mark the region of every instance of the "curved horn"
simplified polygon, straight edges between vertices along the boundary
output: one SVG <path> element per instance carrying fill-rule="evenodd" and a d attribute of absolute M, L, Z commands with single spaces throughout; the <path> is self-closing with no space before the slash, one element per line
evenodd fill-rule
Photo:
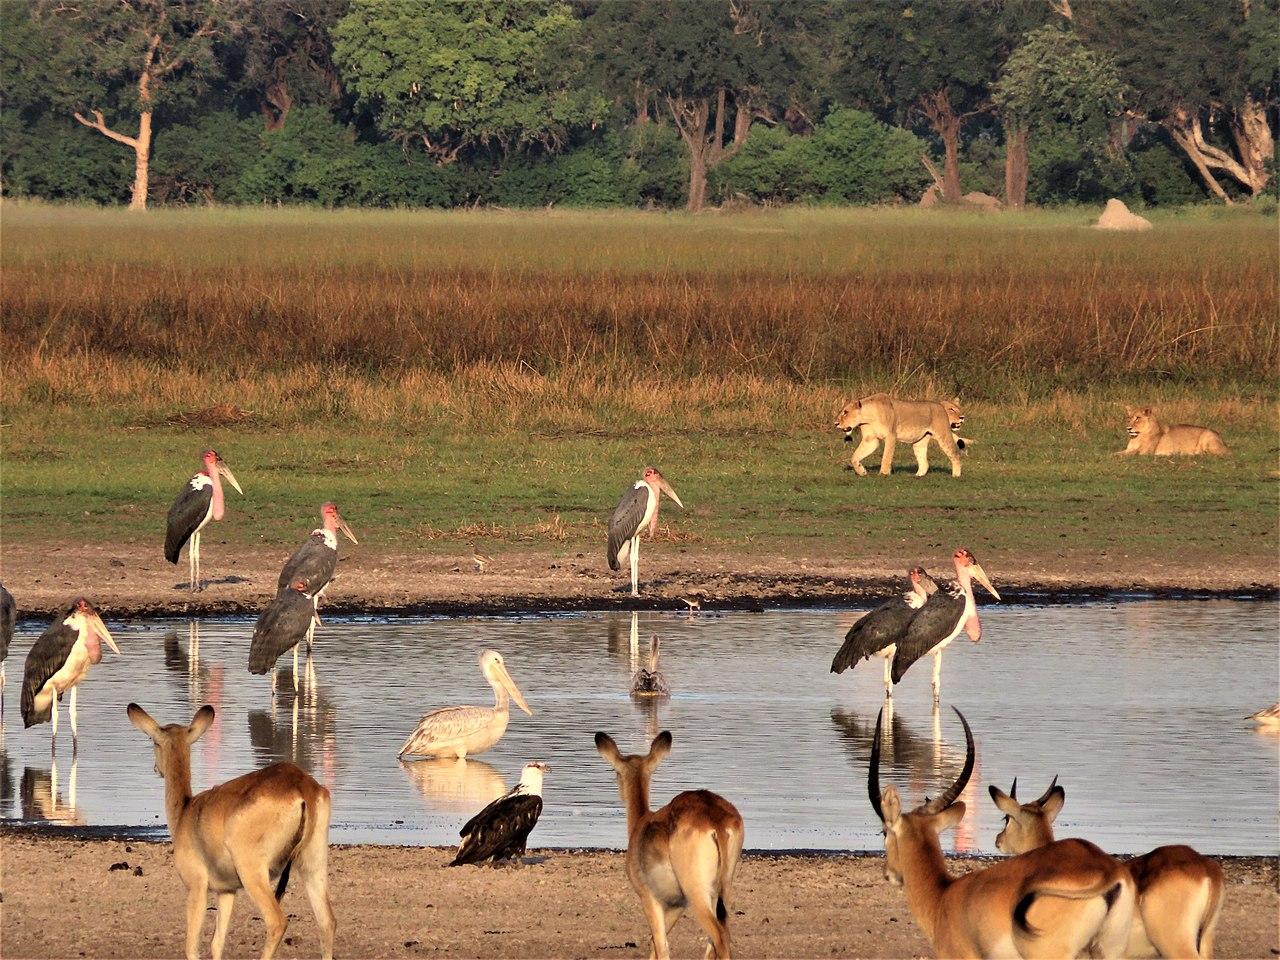
<path fill-rule="evenodd" d="M 883 706 L 877 718 L 869 764 L 868 785 L 869 798 L 874 811 L 883 823 L 884 817 L 881 805 L 881 792 L 879 780 L 880 745 L 881 741 L 883 714 Z"/>
<path fill-rule="evenodd" d="M 1012 783 L 1009 793 L 1010 798 L 1016 800 L 1017 778 L 1015 777 Z"/>
<path fill-rule="evenodd" d="M 952 804 L 959 796 L 967 784 L 973 770 L 976 752 L 972 732 L 963 714 L 953 705 L 953 709 L 959 718 L 964 728 L 966 739 L 966 757 L 964 765 L 958 777 L 952 785 L 940 795 L 922 806 L 925 813 L 934 814 L 940 813 Z"/>
<path fill-rule="evenodd" d="M 1057 785 L 1058 776 L 1056 774 L 1048 788 L 1035 802 L 1038 805 L 1044 805 L 1054 791 Z"/>

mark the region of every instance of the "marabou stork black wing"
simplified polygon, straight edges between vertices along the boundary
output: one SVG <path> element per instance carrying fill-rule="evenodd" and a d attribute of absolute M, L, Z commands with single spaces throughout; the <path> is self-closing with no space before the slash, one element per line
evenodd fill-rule
<path fill-rule="evenodd" d="M 173 504 L 168 513 L 165 546 L 165 557 L 171 563 L 176 564 L 183 546 L 204 521 L 209 512 L 212 500 L 212 485 L 206 485 L 199 488 L 193 487 L 189 481 Z"/>
<path fill-rule="evenodd" d="M 944 587 L 931 595 L 926 603 L 913 616 L 902 638 L 898 640 L 891 672 L 892 681 L 896 684 L 912 664 L 929 653 L 940 643 L 948 638 L 956 628 L 964 612 L 966 603 L 963 595 L 956 595 Z"/>
<path fill-rule="evenodd" d="M 903 597 L 899 596 L 887 601 L 861 617 L 848 631 L 843 644 L 833 659 L 831 666 L 831 673 L 841 673 L 898 641 L 902 637 L 917 611 L 909 605 Z"/>
<path fill-rule="evenodd" d="M 272 669 L 279 657 L 304 639 L 314 613 L 313 602 L 311 598 L 295 590 L 289 589 L 280 592 L 268 605 L 261 615 L 254 629 L 249 655 L 249 671 L 253 674 L 264 674 Z"/>
<path fill-rule="evenodd" d="M 629 487 L 622 495 L 609 521 L 607 549 L 610 570 L 620 569 L 618 554 L 624 544 L 638 534 L 648 506 L 649 489 L 647 484 L 642 482 Z"/>
<path fill-rule="evenodd" d="M 50 720 L 51 709 L 36 711 L 35 697 L 65 663 L 78 638 L 78 632 L 63 622 L 70 615 L 72 608 L 70 604 L 59 613 L 54 621 L 36 640 L 28 652 L 25 662 L 20 704 L 25 728 Z"/>
<path fill-rule="evenodd" d="M 278 580 L 278 589 L 282 589 L 299 580 L 306 581 L 306 592 L 314 595 L 332 579 L 337 565 L 337 550 L 329 549 L 322 534 L 313 534 L 296 550 L 283 567 Z"/>
<path fill-rule="evenodd" d="M 15 632 L 16 622 L 16 605 L 11 593 L 0 583 L 0 663 L 5 660 Z"/>
<path fill-rule="evenodd" d="M 450 865 L 475 864 L 491 859 L 503 859 L 521 855 L 525 851 L 528 836 L 538 821 L 543 805 L 541 795 L 510 793 L 492 802 L 465 824 L 460 833 L 462 840 L 458 853 Z"/>

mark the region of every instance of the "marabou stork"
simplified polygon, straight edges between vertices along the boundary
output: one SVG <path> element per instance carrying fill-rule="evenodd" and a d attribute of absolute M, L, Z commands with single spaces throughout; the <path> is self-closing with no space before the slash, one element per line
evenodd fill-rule
<path fill-rule="evenodd" d="M 929 654 L 934 656 L 932 687 L 934 704 L 940 703 L 940 680 L 942 652 L 963 630 L 975 644 L 981 638 L 981 629 L 971 581 L 976 578 L 998 601 L 1000 596 L 971 552 L 961 546 L 953 555 L 958 580 L 934 593 L 914 615 L 896 646 L 891 672 L 892 682 L 896 684 L 915 661 Z"/>
<path fill-rule="evenodd" d="M 293 686 L 298 690 L 298 645 L 306 639 L 315 617 L 314 599 L 307 591 L 306 581 L 298 579 L 280 591 L 264 610 L 256 623 L 249 652 L 248 669 L 251 674 L 261 675 L 270 671 L 272 675 L 272 692 L 276 690 L 276 665 L 280 656 L 292 649 L 294 656 Z"/>
<path fill-rule="evenodd" d="M 884 681 L 887 698 L 892 696 L 891 661 L 895 654 L 897 641 L 902 637 L 915 614 L 937 590 L 937 584 L 921 566 L 915 566 L 908 571 L 911 590 L 878 606 L 859 619 L 847 632 L 843 644 L 833 659 L 831 666 L 831 673 L 841 673 L 874 655 L 884 658 Z"/>
<path fill-rule="evenodd" d="M 338 561 L 338 531 L 342 531 L 353 544 L 358 544 L 358 540 L 333 503 L 327 502 L 321 506 L 322 527 L 314 530 L 307 539 L 287 561 L 278 578 L 278 591 L 282 591 L 299 581 L 304 582 L 304 592 L 312 596 L 316 615 L 306 633 L 308 655 L 312 646 L 315 625 L 318 621 L 318 602 L 334 576 Z"/>
<path fill-rule="evenodd" d="M 683 509 L 683 504 L 678 495 L 657 469 L 646 466 L 641 480 L 637 481 L 624 492 L 611 517 L 608 528 L 607 557 L 610 569 L 616 571 L 620 569 L 628 549 L 630 554 L 631 595 L 638 598 L 638 563 L 640 535 L 647 524 L 650 538 L 655 535 L 658 521 L 660 494 L 664 493 Z"/>
<path fill-rule="evenodd" d="M 482 673 L 493 689 L 495 697 L 495 707 L 462 706 L 440 709 L 423 716 L 415 729 L 400 749 L 397 757 L 416 756 L 453 757 L 465 759 L 468 754 L 475 754 L 488 750 L 502 738 L 509 723 L 509 697 L 527 714 L 532 716 L 532 712 L 507 670 L 502 655 L 492 650 L 484 650 L 479 661 Z"/>
<path fill-rule="evenodd" d="M 640 668 L 633 674 L 630 694 L 634 697 L 651 697 L 662 698 L 670 696 L 670 688 L 665 678 L 659 669 L 660 639 L 654 634 L 650 641 L 650 646 L 646 666 Z"/>
<path fill-rule="evenodd" d="M 479 864 L 487 861 L 493 863 L 514 858 L 517 862 L 526 851 L 527 839 L 537 822 L 543 807 L 542 790 L 544 775 L 549 769 L 547 764 L 536 761 L 525 764 L 518 784 L 509 792 L 490 803 L 463 826 L 460 832 L 461 842 L 458 852 L 449 865 Z"/>
<path fill-rule="evenodd" d="M 14 636 L 16 625 L 16 607 L 13 595 L 0 583 L 0 721 L 3 717 L 3 691 L 6 684 L 5 664 L 10 646 Z"/>
<path fill-rule="evenodd" d="M 56 752 L 58 701 L 70 690 L 69 713 L 73 739 L 73 753 L 78 745 L 77 712 L 77 686 L 87 677 L 90 667 L 103 659 L 102 641 L 118 655 L 120 651 L 98 612 L 85 598 L 78 598 L 62 609 L 53 622 L 35 641 L 26 657 L 21 698 L 21 711 L 25 726 L 29 727 L 52 719 L 52 746 Z"/>
<path fill-rule="evenodd" d="M 218 521 L 223 518 L 225 507 L 221 477 L 225 477 L 238 493 L 244 493 L 236 479 L 219 454 L 210 448 L 202 454 L 202 469 L 188 481 L 168 512 L 165 548 L 165 557 L 172 564 L 177 564 L 182 547 L 190 540 L 188 552 L 190 571 L 190 588 L 193 593 L 200 590 L 200 553 L 201 531 L 211 520 Z"/>

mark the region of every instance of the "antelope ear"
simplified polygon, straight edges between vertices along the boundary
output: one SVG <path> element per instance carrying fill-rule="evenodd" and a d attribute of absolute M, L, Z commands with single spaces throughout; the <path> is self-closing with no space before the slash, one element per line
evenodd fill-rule
<path fill-rule="evenodd" d="M 647 767 L 651 770 L 658 766 L 670 752 L 673 741 L 672 734 L 668 731 L 663 731 L 653 740 L 646 761 Z"/>
<path fill-rule="evenodd" d="M 994 785 L 989 785 L 989 791 L 992 799 L 999 810 L 1007 816 L 1014 817 L 1019 813 L 1021 808 L 1017 801 Z"/>
<path fill-rule="evenodd" d="M 881 797 L 881 806 L 885 826 L 892 828 L 901 817 L 901 800 L 895 786 L 889 785 L 882 790 Z"/>
<path fill-rule="evenodd" d="M 129 703 L 126 710 L 129 720 L 134 726 L 153 740 L 158 738 L 160 731 L 159 725 L 154 720 L 142 707 L 135 703 Z"/>
<path fill-rule="evenodd" d="M 966 805 L 963 801 L 956 801 L 935 817 L 939 833 L 959 823 L 963 818 L 967 810 Z"/>
<path fill-rule="evenodd" d="M 206 704 L 197 711 L 187 729 L 187 741 L 189 745 L 199 740 L 209 728 L 215 717 L 215 709 L 210 705 Z"/>
<path fill-rule="evenodd" d="M 1051 790 L 1047 799 L 1042 803 L 1041 808 L 1042 813 L 1048 822 L 1052 824 L 1060 812 L 1065 802 L 1065 789 L 1061 786 L 1056 786 Z"/>
<path fill-rule="evenodd" d="M 615 741 L 607 734 L 603 732 L 597 732 L 594 739 L 597 751 L 604 759 L 612 765 L 616 765 L 620 760 L 620 753 Z"/>

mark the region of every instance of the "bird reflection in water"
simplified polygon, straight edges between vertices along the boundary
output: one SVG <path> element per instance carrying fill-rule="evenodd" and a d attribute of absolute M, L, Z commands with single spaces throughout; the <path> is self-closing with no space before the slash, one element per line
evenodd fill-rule
<path fill-rule="evenodd" d="M 25 821 L 40 821 L 72 826 L 84 825 L 85 821 L 76 804 L 78 761 L 73 755 L 67 782 L 60 784 L 58 764 L 55 759 L 48 769 L 24 767 L 20 789 L 22 816 Z"/>
<path fill-rule="evenodd" d="M 906 781 L 912 794 L 921 798 L 943 789 L 957 778 L 965 760 L 964 746 L 946 743 L 942 738 L 940 710 L 935 706 L 931 712 L 930 733 L 926 736 L 913 729 L 896 709 L 892 698 L 887 698 L 883 706 L 885 722 L 882 745 L 881 764 L 893 770 L 898 782 Z M 831 721 L 855 765 L 862 768 L 870 755 L 876 723 L 876 714 L 860 715 L 854 711 L 838 707 L 831 710 Z M 968 853 L 977 851 L 976 818 L 979 807 L 976 784 L 981 783 L 980 752 L 975 758 L 974 772 L 961 797 L 967 804 L 965 816 L 953 831 L 955 852 Z"/>
<path fill-rule="evenodd" d="M 297 691 L 293 690 L 292 677 L 282 678 L 277 695 L 272 698 L 270 708 L 250 710 L 247 715 L 250 743 L 258 765 L 286 761 L 293 762 L 332 790 L 335 785 L 337 733 L 337 705 L 319 681 L 313 664 L 309 662 Z"/>
<path fill-rule="evenodd" d="M 166 633 L 163 644 L 165 670 L 186 681 L 188 706 L 193 710 L 207 703 L 220 710 L 224 669 L 219 665 L 200 662 L 200 625 L 197 619 L 188 619 L 185 650 L 178 630 L 171 630 Z"/>
<path fill-rule="evenodd" d="M 618 612 L 609 612 L 605 617 L 607 651 L 611 657 L 626 666 L 629 677 L 631 673 L 631 642 L 627 631 L 628 623 L 631 624 L 632 636 L 638 636 L 638 614 L 634 612 L 628 615 Z"/>
<path fill-rule="evenodd" d="M 477 759 L 437 758 L 399 764 L 409 781 L 422 796 L 429 810 L 440 812 L 473 814 L 507 792 L 507 787 L 500 773 L 490 764 Z"/>

